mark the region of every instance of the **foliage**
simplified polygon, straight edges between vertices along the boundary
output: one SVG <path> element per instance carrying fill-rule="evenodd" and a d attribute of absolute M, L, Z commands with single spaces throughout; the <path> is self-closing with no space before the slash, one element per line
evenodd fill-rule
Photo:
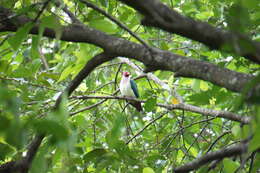
<path fill-rule="evenodd" d="M 153 81 L 143 78 L 136 80 L 141 98 L 147 102 L 143 104 L 145 113 L 139 113 L 129 106 L 123 112 L 126 102 L 115 99 L 107 100 L 91 109 L 79 111 L 100 101 L 96 99 L 89 99 L 83 100 L 70 98 L 64 98 L 58 110 L 53 111 L 53 105 L 60 94 L 90 59 L 102 51 L 98 46 L 82 43 L 73 43 L 59 40 L 62 30 L 62 25 L 66 25 L 71 22 L 70 18 L 51 1 L 38 20 L 40 27 L 40 34 L 36 35 L 28 34 L 34 23 L 30 23 L 21 28 L 16 32 L 2 32 L 0 38 L 0 163 L 21 158 L 27 150 L 27 146 L 37 133 L 48 134 L 32 164 L 31 172 L 135 172 L 152 173 L 167 172 L 178 166 L 191 161 L 205 154 L 215 140 L 226 131 L 232 131 L 218 140 L 211 150 L 215 151 L 243 139 L 253 133 L 257 134 L 250 144 L 249 151 L 259 148 L 260 128 L 258 121 L 260 116 L 259 102 L 254 101 L 251 105 L 245 104 L 245 97 L 238 103 L 241 94 L 235 93 L 205 81 L 191 78 L 174 78 L 172 72 L 158 71 L 152 73 L 168 85 L 182 97 L 186 103 L 209 109 L 232 111 L 243 116 L 257 117 L 252 123 L 241 128 L 239 123 L 221 118 L 217 118 L 192 125 L 191 124 L 210 118 L 208 116 L 184 110 L 173 110 L 165 112 L 165 108 L 158 106 L 158 103 L 178 105 L 180 101 L 167 90 Z M 259 70 L 259 66 L 241 57 L 218 51 L 214 51 L 195 41 L 156 29 L 140 25 L 141 16 L 133 9 L 115 0 L 102 0 L 92 2 L 122 22 L 150 45 L 165 50 L 188 57 L 210 62 L 235 71 L 256 75 Z M 187 16 L 207 22 L 217 27 L 237 32 L 246 33 L 255 40 L 260 40 L 259 9 L 258 1 L 204 0 L 195 1 L 189 0 L 162 0 L 170 7 Z M 123 64 L 119 59 L 115 59 L 96 68 L 74 92 L 72 96 L 91 95 L 104 96 L 111 95 L 116 91 L 121 74 L 116 71 L 130 71 L 133 77 L 138 77 L 138 71 L 127 64 Z M 125 31 L 105 17 L 76 0 L 70 1 L 64 0 L 64 2 L 76 17 L 87 25 L 109 34 L 135 42 L 138 42 Z M 10 1 L 3 0 L 0 5 L 11 9 L 18 14 L 25 14 L 34 20 L 42 7 L 43 1 L 16 0 Z M 232 172 L 238 168 L 243 172 L 249 172 L 250 162 L 244 163 L 243 167 L 239 168 L 240 160 L 227 158 L 218 164 L 211 172 Z M 50 39 L 42 36 L 45 27 L 55 29 L 56 39 Z M 135 139 L 130 139 L 152 120 L 163 115 L 143 131 Z M 139 62 L 131 60 L 138 66 L 144 69 L 144 65 Z M 255 162 L 253 170 L 259 169 L 259 163 Z M 256 157 L 259 161 L 259 152 Z"/>

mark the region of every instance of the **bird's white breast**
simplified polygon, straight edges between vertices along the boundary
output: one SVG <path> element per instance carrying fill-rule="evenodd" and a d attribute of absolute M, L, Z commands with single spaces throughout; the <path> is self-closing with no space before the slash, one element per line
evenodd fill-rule
<path fill-rule="evenodd" d="M 123 78 L 120 83 L 120 91 L 123 96 L 134 97 L 135 97 L 135 95 L 131 87 L 130 80 L 129 78 Z"/>

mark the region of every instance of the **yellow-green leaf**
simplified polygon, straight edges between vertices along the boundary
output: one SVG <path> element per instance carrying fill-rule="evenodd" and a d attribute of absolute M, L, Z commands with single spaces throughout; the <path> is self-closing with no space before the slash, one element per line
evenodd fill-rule
<path fill-rule="evenodd" d="M 235 172 L 235 171 L 239 166 L 239 164 L 238 163 L 231 160 L 231 159 L 226 158 L 223 160 L 224 168 L 224 172 L 227 173 Z"/>
<path fill-rule="evenodd" d="M 154 170 L 153 169 L 149 167 L 145 167 L 144 169 L 143 167 L 143 173 L 154 173 Z"/>
<path fill-rule="evenodd" d="M 63 80 L 69 76 L 73 70 L 73 67 L 71 66 L 69 66 L 66 68 L 65 69 L 61 74 L 59 80 L 56 82 L 59 82 Z"/>

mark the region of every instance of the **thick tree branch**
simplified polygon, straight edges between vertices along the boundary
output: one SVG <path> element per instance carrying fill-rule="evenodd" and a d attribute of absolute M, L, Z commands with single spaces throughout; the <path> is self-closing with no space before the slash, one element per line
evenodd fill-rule
<path fill-rule="evenodd" d="M 0 173 L 17 173 L 15 172 L 23 173 L 27 173 L 31 165 L 32 161 L 35 156 L 44 137 L 44 135 L 39 135 L 35 137 L 30 145 L 29 144 L 28 150 L 25 157 L 18 161 L 12 161 L 5 163 L 1 165 L 0 166 Z"/>
<path fill-rule="evenodd" d="M 247 36 L 237 33 L 233 32 L 225 31 L 219 28 L 214 27 L 205 22 L 197 21 L 193 19 L 183 16 L 174 10 L 169 8 L 158 0 L 119 0 L 134 8 L 145 16 L 142 22 L 143 25 L 156 27 L 172 33 L 175 33 L 184 36 L 193 40 L 198 41 L 213 49 L 223 50 L 224 47 L 230 46 L 227 52 L 232 52 L 245 57 L 250 60 L 259 64 L 260 64 L 260 43 L 255 41 L 250 40 Z"/>
<path fill-rule="evenodd" d="M 175 104 L 165 104 L 157 103 L 157 106 L 165 108 L 169 110 L 177 109 L 184 110 L 192 112 L 199 113 L 203 115 L 209 115 L 213 117 L 217 117 L 224 118 L 230 120 L 239 122 L 244 124 L 248 124 L 250 122 L 250 118 L 245 116 L 241 116 L 231 112 L 225 111 L 214 110 L 198 107 L 196 106 L 183 103 Z M 112 99 L 123 100 L 136 101 L 144 103 L 146 101 L 142 100 L 133 98 L 118 96 L 93 96 L 88 95 L 84 96 L 73 96 L 69 98 L 78 99 Z"/>
<path fill-rule="evenodd" d="M 93 44 L 102 48 L 107 52 L 116 56 L 122 56 L 130 58 L 135 59 L 142 62 L 150 69 L 147 70 L 165 70 L 175 72 L 177 76 L 188 77 L 200 79 L 211 82 L 214 84 L 224 87 L 232 91 L 241 92 L 247 82 L 253 78 L 253 76 L 248 74 L 240 73 L 227 69 L 219 67 L 215 65 L 210 63 L 188 58 L 165 51 L 159 49 L 153 48 L 153 56 L 150 56 L 150 52 L 142 45 L 131 42 L 123 39 L 108 35 L 104 33 L 86 26 L 75 24 L 68 26 L 64 26 L 61 38 L 61 40 L 68 41 L 77 42 L 81 42 Z M 5 22 L 0 23 L 0 32 L 9 31 L 16 31 L 20 27 L 31 20 L 24 16 L 19 16 Z M 0 16 L 6 16 L 8 19 L 8 16 L 14 14 L 10 11 L 0 6 Z M 55 38 L 55 33 L 53 30 L 46 28 L 44 34 L 45 37 Z M 38 27 L 36 26 L 29 32 L 32 34 L 38 34 Z"/>
<path fill-rule="evenodd" d="M 150 56 L 150 52 L 142 45 L 130 42 L 116 37 L 110 36 L 104 33 L 80 24 L 74 24 L 69 26 L 64 26 L 61 38 L 60 40 L 76 42 L 81 42 L 93 44 L 103 48 L 105 53 L 100 54 L 91 59 L 66 89 L 64 93 L 70 95 L 90 72 L 99 65 L 117 56 L 125 56 L 142 62 L 151 69 L 156 70 L 160 69 L 175 72 L 177 75 L 185 77 L 191 77 L 205 80 L 237 92 L 241 92 L 246 83 L 254 77 L 252 75 L 240 73 L 225 69 L 209 63 L 191 59 L 154 48 L 153 49 L 153 56 Z M 201 165 L 205 164 L 210 161 L 242 153 L 246 150 L 246 146 L 241 144 L 241 146 L 235 146 L 207 154 L 191 163 L 175 169 L 177 171 L 184 170 L 184 171 L 197 169 Z M 34 21 L 24 16 L 15 16 L 10 10 L 0 7 L 0 18 L 5 20 L 0 20 L 0 32 L 4 32 L 9 31 L 14 32 L 25 24 Z M 186 109 L 194 112 L 221 117 L 244 123 L 248 123 L 250 119 L 245 119 L 235 114 L 224 111 L 213 111 L 211 110 L 198 108 L 194 106 L 185 104 L 172 105 L 158 104 L 160 106 L 169 109 Z M 9 170 L 20 166 L 25 167 L 18 169 L 27 171 L 41 143 L 44 136 L 37 136 L 31 144 L 25 157 L 21 161 L 11 162 L 0 166 L 0 172 L 9 172 Z M 44 32 L 44 36 L 52 38 L 55 38 L 55 32 L 52 30 L 47 28 Z M 38 34 L 38 27 L 36 23 L 34 28 L 29 32 L 32 34 Z M 56 103 L 56 107 L 60 104 L 58 99 Z M 12 16 L 11 19 L 8 17 Z"/>
<path fill-rule="evenodd" d="M 208 153 L 203 156 L 198 158 L 191 162 L 179 167 L 175 168 L 174 171 L 176 173 L 185 173 L 190 171 L 195 170 L 208 163 L 215 160 L 221 160 L 226 157 L 229 157 L 239 155 L 246 152 L 247 150 L 247 145 L 249 144 L 241 143 L 239 144 L 222 149 L 220 149 L 220 150 Z"/>
<path fill-rule="evenodd" d="M 56 104 L 57 105 L 59 104 L 61 100 L 61 96 L 65 93 L 69 96 L 80 84 L 90 73 L 92 71 L 99 65 L 103 64 L 103 63 L 113 59 L 114 57 L 115 56 L 109 55 L 103 52 L 97 55 L 87 62 L 85 66 L 84 67 L 70 83 L 65 90 L 60 96 L 57 101 Z"/>

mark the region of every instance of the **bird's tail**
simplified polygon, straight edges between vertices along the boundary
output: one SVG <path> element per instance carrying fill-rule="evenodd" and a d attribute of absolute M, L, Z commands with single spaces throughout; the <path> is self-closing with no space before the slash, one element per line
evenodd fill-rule
<path fill-rule="evenodd" d="M 136 108 L 137 111 L 140 112 L 143 110 L 142 107 L 141 102 L 136 102 L 138 101 L 134 102 L 130 102 L 131 105 Z"/>

